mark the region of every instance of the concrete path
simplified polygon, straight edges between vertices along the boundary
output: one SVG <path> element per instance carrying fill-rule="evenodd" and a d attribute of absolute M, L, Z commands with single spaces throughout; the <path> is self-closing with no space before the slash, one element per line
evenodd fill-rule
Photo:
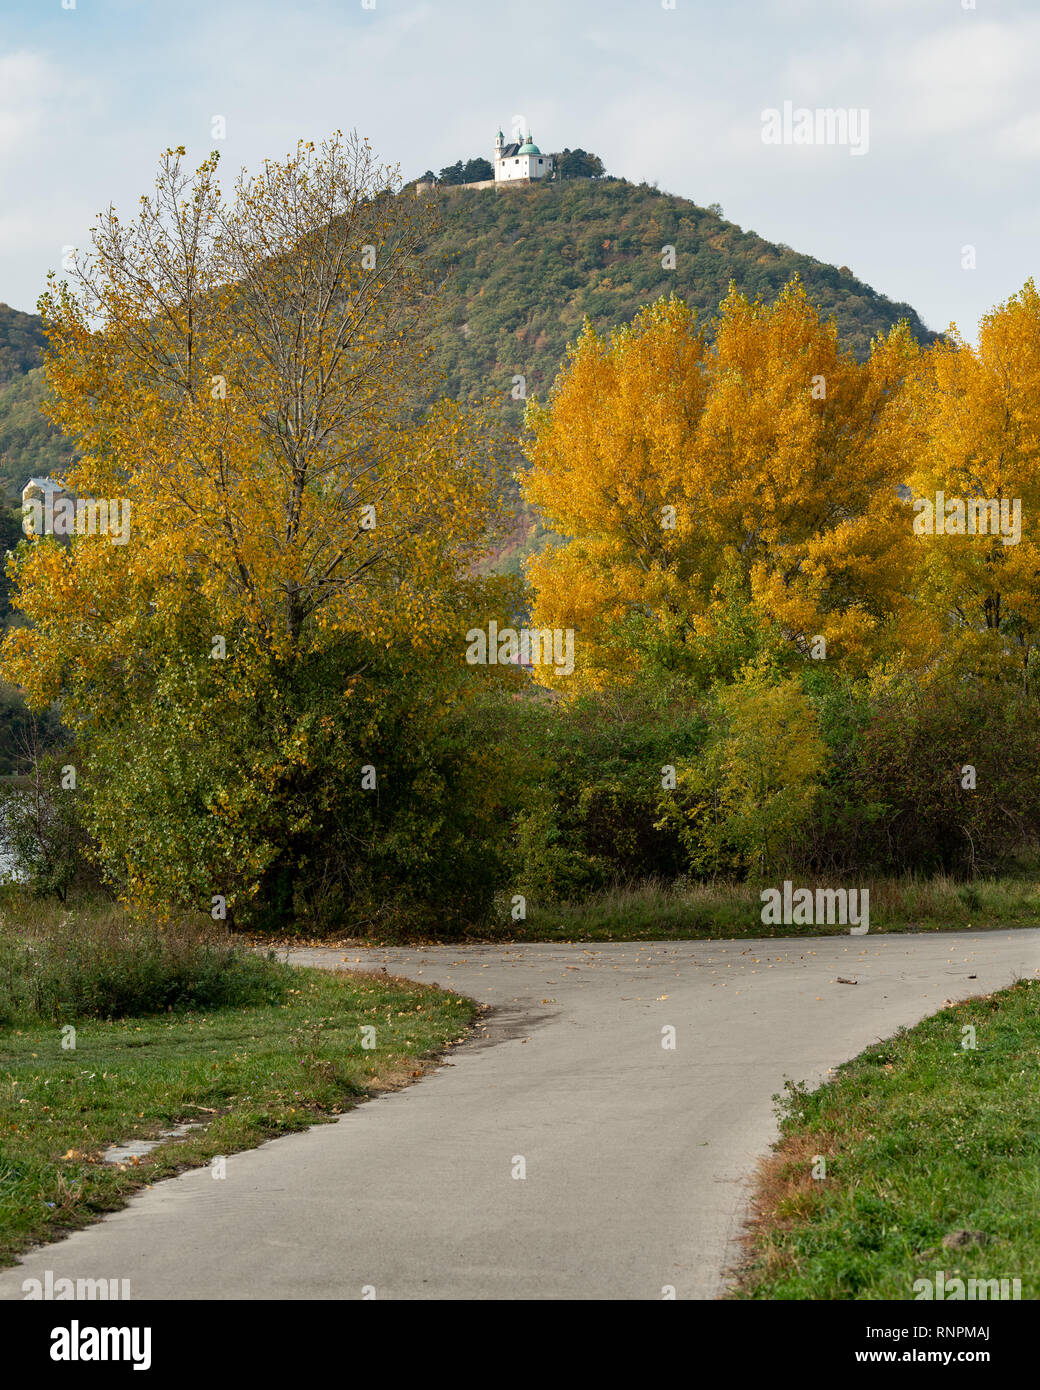
<path fill-rule="evenodd" d="M 640 945 L 484 947 L 294 952 L 299 963 L 381 969 L 454 988 L 496 1006 L 483 1035 L 455 1051 L 447 1064 L 415 1085 L 363 1105 L 340 1120 L 228 1158 L 225 1181 L 202 1169 L 156 1185 L 121 1211 L 57 1244 L 41 1248 L 0 1277 L 0 1297 L 20 1298 L 25 1277 L 130 1278 L 132 1297 L 171 1299 L 314 1298 L 447 1299 L 660 1299 L 669 1285 L 681 1299 L 717 1297 L 741 1229 L 750 1172 L 775 1135 L 771 1097 L 788 1077 L 813 1082 L 864 1047 L 942 1006 L 1040 973 L 1040 929 L 993 933 Z M 675 1050 L 661 1047 L 668 1027 L 675 1028 Z"/>

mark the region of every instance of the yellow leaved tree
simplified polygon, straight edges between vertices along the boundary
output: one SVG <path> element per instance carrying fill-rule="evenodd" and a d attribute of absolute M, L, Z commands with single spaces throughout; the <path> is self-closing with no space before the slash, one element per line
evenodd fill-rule
<path fill-rule="evenodd" d="M 432 688 L 431 670 L 458 666 L 470 613 L 488 609 L 470 572 L 498 518 L 500 465 L 479 420 L 452 403 L 436 402 L 426 340 L 437 291 L 423 254 L 433 204 L 401 193 L 395 171 L 377 163 L 366 141 L 338 135 L 238 177 L 229 197 L 220 188 L 215 154 L 192 174 L 183 168 L 183 150 L 166 151 L 154 190 L 128 222 L 111 209 L 100 218 L 70 283 L 53 283 L 41 302 L 49 344 L 46 366 L 54 419 L 79 448 L 63 481 L 82 503 L 117 502 L 129 510 L 129 540 L 77 532 L 67 546 L 46 538 L 21 548 L 11 567 L 19 606 L 29 621 L 4 642 L 3 668 L 37 706 L 56 698 L 91 767 L 83 794 L 104 864 L 132 895 L 198 902 L 254 895 L 264 875 L 285 860 L 287 842 L 318 830 L 318 809 L 335 802 L 334 779 L 357 786 L 362 767 L 392 759 L 367 687 L 395 681 Z M 427 689 L 424 709 L 451 702 L 452 695 Z M 408 677 L 392 663 L 405 650 L 411 654 Z M 450 661 L 429 656 L 450 642 Z"/>
<path fill-rule="evenodd" d="M 914 493 L 913 522 L 917 554 L 917 591 L 923 608 L 931 614 L 940 637 L 936 649 L 962 669 L 1018 681 L 1027 692 L 1035 691 L 1040 621 L 1040 535 L 1036 520 L 1040 513 L 1040 294 L 1032 280 L 1020 292 L 982 318 L 976 347 L 950 329 L 948 342 L 932 350 L 929 375 L 919 385 L 919 408 L 925 421 L 924 446 L 909 480 Z"/>
<path fill-rule="evenodd" d="M 697 660 L 719 640 L 735 601 L 792 651 L 806 655 L 820 641 L 855 667 L 905 645 L 915 628 L 907 597 L 911 552 L 907 506 L 897 491 L 908 475 L 920 424 L 905 386 L 919 370 L 919 348 L 904 324 L 876 342 L 866 364 L 840 349 L 834 323 L 824 323 L 795 282 L 769 306 L 731 291 L 720 308 L 710 346 L 684 303 L 674 298 L 649 307 L 630 325 L 605 340 L 586 325 L 548 402 L 529 407 L 531 467 L 523 487 L 565 541 L 530 562 L 538 622 L 577 629 L 578 683 L 595 688 L 643 665 L 648 631 L 669 646 L 669 661 Z"/>

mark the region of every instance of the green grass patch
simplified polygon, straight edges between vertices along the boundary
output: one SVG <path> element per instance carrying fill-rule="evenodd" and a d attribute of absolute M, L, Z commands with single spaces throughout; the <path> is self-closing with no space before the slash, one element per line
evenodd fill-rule
<path fill-rule="evenodd" d="M 849 928 L 832 925 L 763 925 L 761 888 L 782 886 L 782 880 L 763 883 L 667 884 L 653 881 L 620 886 L 573 903 L 549 904 L 528 901 L 526 921 L 509 924 L 506 933 L 512 940 L 544 941 L 651 940 L 794 937 L 841 934 Z M 1034 873 L 1023 877 L 981 878 L 966 883 L 946 876 L 886 878 L 851 880 L 793 878 L 794 887 L 869 889 L 870 933 L 982 930 L 1040 925 L 1040 881 Z"/>
<path fill-rule="evenodd" d="M 1020 1279 L 1022 1299 L 1037 1299 L 1040 1287 L 1040 981 L 1032 980 L 946 1009 L 861 1054 L 815 1092 L 792 1084 L 780 1104 L 781 1138 L 774 1154 L 760 1168 L 747 1263 L 732 1297 L 779 1300 L 915 1300 L 915 1280 L 965 1280 Z M 975 1029 L 976 1048 L 962 1047 L 968 1026 Z M 813 1178 L 813 1164 L 826 1159 L 826 1177 Z"/>
<path fill-rule="evenodd" d="M 54 1239 L 119 1206 L 140 1186 L 282 1134 L 335 1118 L 371 1093 L 403 1084 L 423 1071 L 424 1061 L 464 1035 L 477 1007 L 471 1000 L 432 987 L 362 974 L 341 974 L 274 965 L 285 997 L 279 1002 L 113 1019 L 89 1018 L 75 1021 L 75 1049 L 64 1048 L 71 1036 L 61 1023 L 14 1024 L 0 1029 L 0 1264 L 9 1263 L 32 1243 Z M 103 1149 L 120 1141 L 149 1138 L 183 1120 L 206 1123 L 183 1140 L 165 1142 L 136 1166 L 114 1167 L 100 1160 Z M 375 1049 L 363 1049 L 363 1025 L 375 1027 Z"/>

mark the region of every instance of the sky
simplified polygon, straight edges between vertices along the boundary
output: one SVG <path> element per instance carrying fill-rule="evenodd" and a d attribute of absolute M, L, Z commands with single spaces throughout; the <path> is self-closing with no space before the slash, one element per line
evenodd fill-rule
<path fill-rule="evenodd" d="M 543 150 L 582 147 L 601 156 L 609 173 L 722 208 L 726 217 L 747 230 L 852 271 L 882 293 L 913 305 L 933 330 L 955 323 L 972 340 L 980 317 L 1040 270 L 1040 6 L 1036 0 L 566 0 L 532 0 L 500 7 L 478 0 L 0 0 L 0 301 L 32 311 L 48 270 L 60 267 L 64 247 L 86 244 L 95 213 L 110 203 L 128 214 L 152 186 L 160 151 L 181 144 L 196 161 L 218 147 L 225 176 L 289 152 L 297 141 L 355 129 L 407 178 L 492 150 L 495 131 L 523 122 Z M 815 121 L 817 108 L 843 114 L 830 130 Z"/>

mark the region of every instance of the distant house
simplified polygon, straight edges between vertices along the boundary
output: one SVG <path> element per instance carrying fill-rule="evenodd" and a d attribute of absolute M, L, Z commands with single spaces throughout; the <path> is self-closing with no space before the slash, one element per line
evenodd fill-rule
<path fill-rule="evenodd" d="M 496 185 L 506 182 L 531 181 L 547 177 L 552 173 L 554 164 L 553 156 L 544 154 L 533 141 L 533 136 L 529 133 L 524 143 L 505 143 L 503 132 L 499 130 L 496 137 L 494 155 L 494 176 Z"/>
<path fill-rule="evenodd" d="M 438 182 L 429 170 L 415 185 L 416 196 L 421 195 L 438 188 L 453 191 L 460 189 L 497 189 L 507 184 L 526 184 L 553 176 L 555 169 L 555 156 L 543 153 L 534 142 L 531 134 L 527 135 L 526 140 L 506 143 L 503 132 L 499 130 L 495 139 L 493 165 L 494 178 L 465 183 Z"/>
<path fill-rule="evenodd" d="M 28 537 L 42 534 L 53 534 L 66 541 L 73 527 L 67 527 L 65 519 L 61 514 L 56 518 L 54 514 L 55 504 L 61 499 L 73 500 L 73 494 L 50 477 L 31 477 L 22 490 L 22 501 L 23 529 Z"/>

